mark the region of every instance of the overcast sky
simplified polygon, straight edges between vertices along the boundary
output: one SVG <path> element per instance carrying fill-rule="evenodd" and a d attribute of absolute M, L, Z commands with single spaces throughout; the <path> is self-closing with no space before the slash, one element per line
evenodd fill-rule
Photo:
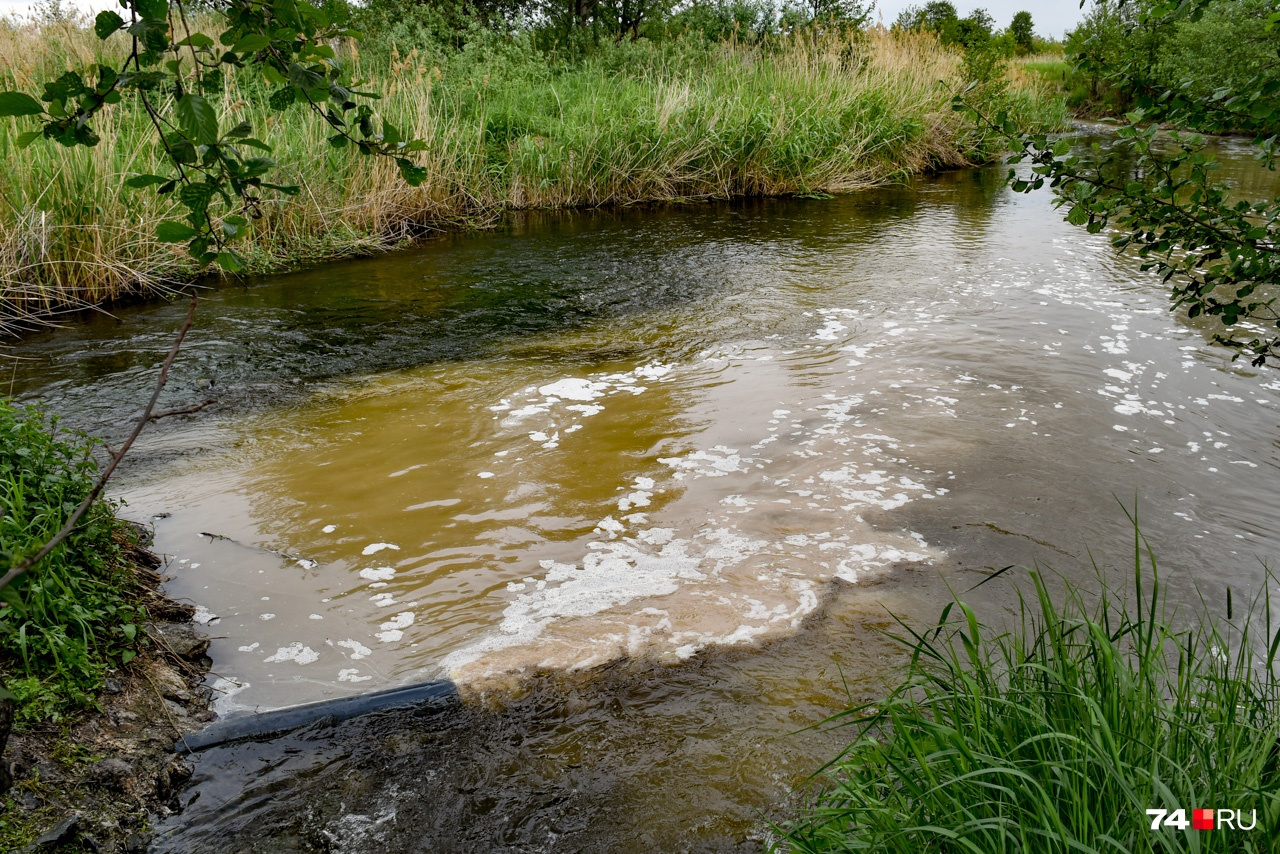
<path fill-rule="evenodd" d="M 962 17 L 977 7 L 985 8 L 995 20 L 998 28 L 1006 28 L 1016 12 L 1024 10 L 1032 14 L 1036 33 L 1043 36 L 1058 38 L 1078 24 L 1083 15 L 1077 0 L 972 0 L 952 0 Z M 877 0 L 877 13 L 886 25 L 891 25 L 904 8 L 913 4 L 911 0 Z M 98 10 L 117 7 L 115 0 L 62 0 L 66 7 L 76 6 Z M 0 0 L 0 14 L 26 13 L 32 5 L 32 0 Z M 916 0 L 916 4 L 922 5 L 924 0 Z"/>
<path fill-rule="evenodd" d="M 1036 33 L 1041 36 L 1059 38 L 1068 30 L 1072 29 L 1084 18 L 1078 0 L 951 0 L 962 18 L 976 8 L 984 8 L 992 15 L 998 28 L 1006 28 L 1016 12 L 1025 10 L 1031 13 Z M 924 0 L 877 0 L 876 10 L 886 25 L 891 25 L 903 9 L 910 5 L 924 5 Z"/>

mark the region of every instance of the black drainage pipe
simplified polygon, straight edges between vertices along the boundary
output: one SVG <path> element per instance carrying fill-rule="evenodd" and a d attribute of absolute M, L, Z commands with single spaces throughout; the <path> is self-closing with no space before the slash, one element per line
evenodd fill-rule
<path fill-rule="evenodd" d="M 340 721 L 387 709 L 419 705 L 442 706 L 456 702 L 459 694 L 455 685 L 451 680 L 439 680 L 358 695 L 327 700 L 264 712 L 247 712 L 234 714 L 214 722 L 202 730 L 184 737 L 175 743 L 175 751 L 180 755 L 194 754 L 211 747 L 243 740 L 279 735 L 320 720 Z"/>

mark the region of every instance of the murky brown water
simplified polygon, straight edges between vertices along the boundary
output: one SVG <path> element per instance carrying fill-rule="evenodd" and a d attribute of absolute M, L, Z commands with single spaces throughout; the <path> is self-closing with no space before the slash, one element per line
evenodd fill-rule
<path fill-rule="evenodd" d="M 1047 195 L 1013 196 L 997 169 L 952 173 L 908 187 L 822 201 L 778 201 L 524 219 L 493 234 L 451 237 L 417 251 L 348 263 L 211 294 L 169 396 L 176 403 L 216 396 L 220 408 L 154 432 L 119 488 L 134 516 L 156 518 L 157 547 L 171 556 L 172 591 L 201 605 L 210 621 L 223 710 L 274 707 L 444 675 L 457 680 L 469 702 L 460 710 L 388 714 L 263 745 L 217 749 L 202 757 L 194 805 L 163 828 L 162 850 L 759 850 L 765 815 L 784 810 L 787 791 L 832 754 L 841 735 L 798 731 L 875 687 L 892 674 L 891 613 L 930 621 L 950 593 L 972 587 L 993 568 L 1040 559 L 1074 580 L 1093 579 L 1092 558 L 1121 572 L 1133 538 L 1121 505 L 1135 502 L 1177 600 L 1253 594 L 1277 554 L 1279 380 L 1234 366 L 1199 330 L 1167 314 L 1163 289 L 1098 237 L 1064 225 Z M 47 398 L 96 430 L 118 430 L 166 345 L 180 307 L 151 307 L 27 342 L 15 389 Z M 1013 600 L 1003 581 L 972 594 L 994 621 Z M 1229 148 L 1230 173 L 1255 192 L 1268 185 Z"/>

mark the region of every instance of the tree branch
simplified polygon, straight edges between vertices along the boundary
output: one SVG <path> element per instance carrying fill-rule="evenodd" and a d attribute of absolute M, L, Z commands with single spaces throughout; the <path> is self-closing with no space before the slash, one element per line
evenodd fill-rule
<path fill-rule="evenodd" d="M 35 553 L 9 569 L 0 580 L 0 590 L 4 589 L 46 557 L 73 533 L 78 523 L 101 495 L 108 481 L 121 461 L 147 424 L 159 417 L 179 413 L 174 412 L 154 414 L 156 403 L 167 381 L 170 369 L 193 322 L 199 298 L 193 294 L 185 320 L 177 335 L 161 368 L 154 390 L 145 409 L 129 436 L 114 454 L 89 493 L 60 530 Z"/>

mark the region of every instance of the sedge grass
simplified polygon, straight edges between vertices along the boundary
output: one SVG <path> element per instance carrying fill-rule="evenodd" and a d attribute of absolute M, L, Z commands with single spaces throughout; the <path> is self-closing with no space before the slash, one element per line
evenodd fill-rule
<path fill-rule="evenodd" d="M 826 787 L 810 800 L 799 819 L 784 829 L 776 849 L 797 852 L 967 852 L 971 854 L 1097 852 L 1274 852 L 1280 821 L 1280 692 L 1275 673 L 1280 631 L 1272 625 L 1269 593 L 1242 620 L 1182 629 L 1166 605 L 1149 548 L 1135 553 L 1135 599 L 1104 588 L 1099 604 L 1090 606 L 1076 588 L 1054 597 L 1040 571 L 1031 571 L 1034 599 L 1022 602 L 1020 630 L 992 637 L 963 602 L 947 608 L 934 628 L 899 638 L 911 653 L 909 675 L 884 701 L 847 712 L 838 719 L 854 729 L 853 743 L 825 772 Z M 1194 808 L 1243 810 L 1246 830 L 1151 829 L 1147 809 L 1184 810 L 1188 822 Z"/>
<path fill-rule="evenodd" d="M 429 45 L 406 53 L 345 45 L 342 56 L 361 87 L 385 94 L 378 110 L 393 124 L 426 140 L 427 181 L 416 189 L 404 185 L 394 166 L 327 145 L 325 127 L 299 106 L 279 115 L 266 104 L 270 89 L 247 72 L 228 75 L 218 103 L 225 123 L 249 122 L 274 147 L 282 181 L 300 186 L 300 197 L 267 205 L 249 240 L 238 247 L 256 273 L 332 257 L 367 253 L 442 227 L 482 223 L 504 210 L 616 204 L 679 199 L 845 192 L 901 179 L 927 169 L 963 165 L 987 156 L 983 141 L 949 103 L 965 85 L 962 59 L 926 34 L 893 34 L 880 29 L 856 36 L 800 34 L 774 45 L 620 43 L 570 64 L 540 53 L 518 36 L 453 53 Z M 96 128 L 103 141 L 93 149 L 64 149 L 46 140 L 17 151 L 18 120 L 0 120 L 0 323 L 65 307 L 96 303 L 130 292 L 161 290 L 196 273 L 178 249 L 155 241 L 155 223 L 175 213 L 171 200 L 122 187 L 129 175 L 159 171 L 160 160 L 146 116 L 127 99 L 104 112 Z M 0 54 L 18 59 L 0 68 L 0 88 L 33 91 L 68 68 L 108 58 L 123 46 L 99 42 L 91 31 L 73 24 L 0 25 Z M 1060 124 L 1063 117 L 1043 90 L 1028 84 L 1005 95 L 1028 125 Z"/>

